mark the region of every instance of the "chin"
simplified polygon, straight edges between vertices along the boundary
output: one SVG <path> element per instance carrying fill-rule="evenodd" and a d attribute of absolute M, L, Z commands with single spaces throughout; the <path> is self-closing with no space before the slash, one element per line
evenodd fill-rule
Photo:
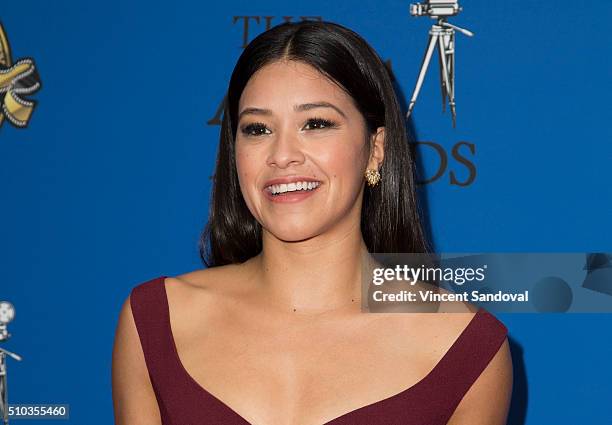
<path fill-rule="evenodd" d="M 270 233 L 280 240 L 287 242 L 297 242 L 306 240 L 316 236 L 319 234 L 312 226 L 296 225 L 292 225 L 288 225 L 280 226 L 276 225 L 268 229 Z"/>

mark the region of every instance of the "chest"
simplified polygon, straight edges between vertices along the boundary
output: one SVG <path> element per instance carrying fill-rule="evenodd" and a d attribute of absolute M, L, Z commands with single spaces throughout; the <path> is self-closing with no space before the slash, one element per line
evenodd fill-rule
<path fill-rule="evenodd" d="M 186 322 L 178 321 L 174 324 L 173 333 L 178 358 L 184 370 L 202 390 L 212 394 L 229 408 L 253 424 L 322 424 L 347 413 L 400 393 L 424 378 L 437 362 L 436 353 L 440 347 L 433 347 L 423 343 L 422 332 L 411 332 L 397 320 L 352 319 L 343 321 L 323 321 L 317 324 L 300 321 L 288 321 L 281 327 L 262 321 L 244 320 L 215 320 L 211 317 Z"/>

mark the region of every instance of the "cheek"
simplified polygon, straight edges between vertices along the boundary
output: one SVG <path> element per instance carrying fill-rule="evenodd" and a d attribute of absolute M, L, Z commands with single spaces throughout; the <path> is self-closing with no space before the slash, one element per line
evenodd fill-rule
<path fill-rule="evenodd" d="M 241 191 L 247 204 L 250 204 L 251 193 L 252 187 L 255 183 L 253 180 L 256 176 L 255 166 L 252 153 L 246 151 L 242 149 L 236 149 L 236 167 Z"/>
<path fill-rule="evenodd" d="M 361 183 L 362 168 L 364 168 L 367 162 L 367 158 L 364 154 L 363 150 L 360 145 L 348 144 L 342 145 L 335 149 L 329 151 L 324 160 L 325 166 L 329 173 L 328 175 L 334 184 L 341 184 L 341 190 L 347 189 L 352 190 L 356 187 L 359 187 Z"/>
<path fill-rule="evenodd" d="M 252 154 L 247 151 L 243 149 L 237 148 L 236 151 L 236 163 L 237 173 L 240 180 L 241 185 L 247 182 L 249 177 L 253 175 L 253 161 Z"/>

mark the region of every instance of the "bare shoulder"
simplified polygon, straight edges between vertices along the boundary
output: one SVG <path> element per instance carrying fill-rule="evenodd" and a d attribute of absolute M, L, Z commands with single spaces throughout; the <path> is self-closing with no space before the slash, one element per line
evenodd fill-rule
<path fill-rule="evenodd" d="M 130 294 L 124 301 L 120 311 L 116 329 L 112 357 L 112 389 L 115 423 L 119 425 L 161 424 L 160 412 L 150 379 L 140 339 L 132 311 Z M 240 278 L 245 276 L 244 269 L 238 265 L 230 265 L 207 269 L 200 269 L 165 279 L 164 284 L 172 318 L 172 324 L 179 340 L 184 335 L 194 335 L 193 325 L 197 327 L 196 312 L 219 312 L 214 308 L 222 304 L 217 301 L 223 297 L 231 296 L 232 292 L 237 290 Z"/>
<path fill-rule="evenodd" d="M 394 290 L 407 292 L 414 296 L 413 301 L 397 310 L 390 308 L 391 313 L 386 320 L 386 326 L 393 326 L 394 330 L 401 335 L 412 335 L 419 339 L 419 345 L 424 353 L 431 353 L 432 360 L 446 351 L 466 328 L 474 318 L 478 310 L 477 306 L 458 297 L 453 297 L 453 292 L 433 284 L 421 281 L 410 283 L 403 281 L 391 282 Z"/>
<path fill-rule="evenodd" d="M 148 371 L 140 338 L 131 307 L 132 298 L 132 292 L 124 301 L 121 307 L 116 327 L 112 355 L 112 393 L 115 421 L 116 425 L 161 424 L 161 418 L 159 409 Z M 177 311 L 182 311 L 196 295 L 228 287 L 220 283 L 231 281 L 230 276 L 236 273 L 233 266 L 212 269 L 198 270 L 175 277 L 166 278 L 164 284 L 167 292 L 168 300 L 173 306 L 178 307 Z"/>
<path fill-rule="evenodd" d="M 413 359 L 413 367 L 418 368 L 423 376 L 435 367 L 445 354 L 474 319 L 478 308 L 472 304 L 464 302 L 422 302 L 404 311 L 386 314 L 380 325 L 389 331 L 389 346 L 393 346 L 395 350 L 400 350 L 406 355 Z M 450 293 L 436 286 L 422 282 L 418 282 L 413 286 L 408 287 L 403 284 L 398 288 L 417 293 L 417 298 L 421 298 L 418 291 L 440 293 Z"/>
<path fill-rule="evenodd" d="M 166 278 L 166 284 L 182 287 L 185 290 L 211 290 L 220 289 L 225 286 L 224 282 L 230 281 L 239 276 L 242 268 L 240 264 L 230 264 L 216 267 L 198 269 L 175 276 Z"/>
<path fill-rule="evenodd" d="M 416 286 L 415 290 L 425 292 L 430 292 L 442 295 L 442 301 L 429 303 L 428 309 L 433 312 L 423 314 L 423 322 L 436 328 L 441 337 L 446 338 L 453 342 L 474 318 L 479 308 L 470 302 L 453 299 L 454 292 L 425 282 L 419 282 Z"/>
<path fill-rule="evenodd" d="M 448 423 L 450 425 L 505 425 L 511 397 L 513 376 L 512 362 L 508 339 L 506 337 L 492 359 L 465 395 Z M 437 363 L 475 318 L 480 307 L 468 302 L 458 301 L 440 302 L 435 313 L 420 313 L 401 315 L 406 316 L 403 323 L 399 324 L 405 330 L 416 329 L 425 360 L 422 364 L 428 364 L 427 371 Z M 419 288 L 426 290 L 433 290 L 443 294 L 450 294 L 450 291 L 425 284 Z"/>
<path fill-rule="evenodd" d="M 229 297 L 237 295 L 245 288 L 244 281 L 248 280 L 249 270 L 245 264 L 229 264 L 227 265 L 195 270 L 171 277 L 167 277 L 165 281 L 165 285 L 168 296 L 175 304 L 188 302 L 196 297 Z"/>

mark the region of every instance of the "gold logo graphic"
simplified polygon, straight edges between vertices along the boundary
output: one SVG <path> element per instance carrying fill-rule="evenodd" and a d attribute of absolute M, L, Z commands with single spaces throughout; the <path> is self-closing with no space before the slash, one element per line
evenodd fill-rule
<path fill-rule="evenodd" d="M 15 126 L 19 128 L 25 128 L 28 124 L 35 106 L 36 102 L 31 100 L 27 100 L 21 97 L 23 95 L 28 95 L 37 91 L 41 86 L 40 79 L 33 61 L 31 58 L 23 58 L 12 64 L 10 49 L 2 24 L 0 22 L 0 128 L 4 121 L 5 117 Z"/>

